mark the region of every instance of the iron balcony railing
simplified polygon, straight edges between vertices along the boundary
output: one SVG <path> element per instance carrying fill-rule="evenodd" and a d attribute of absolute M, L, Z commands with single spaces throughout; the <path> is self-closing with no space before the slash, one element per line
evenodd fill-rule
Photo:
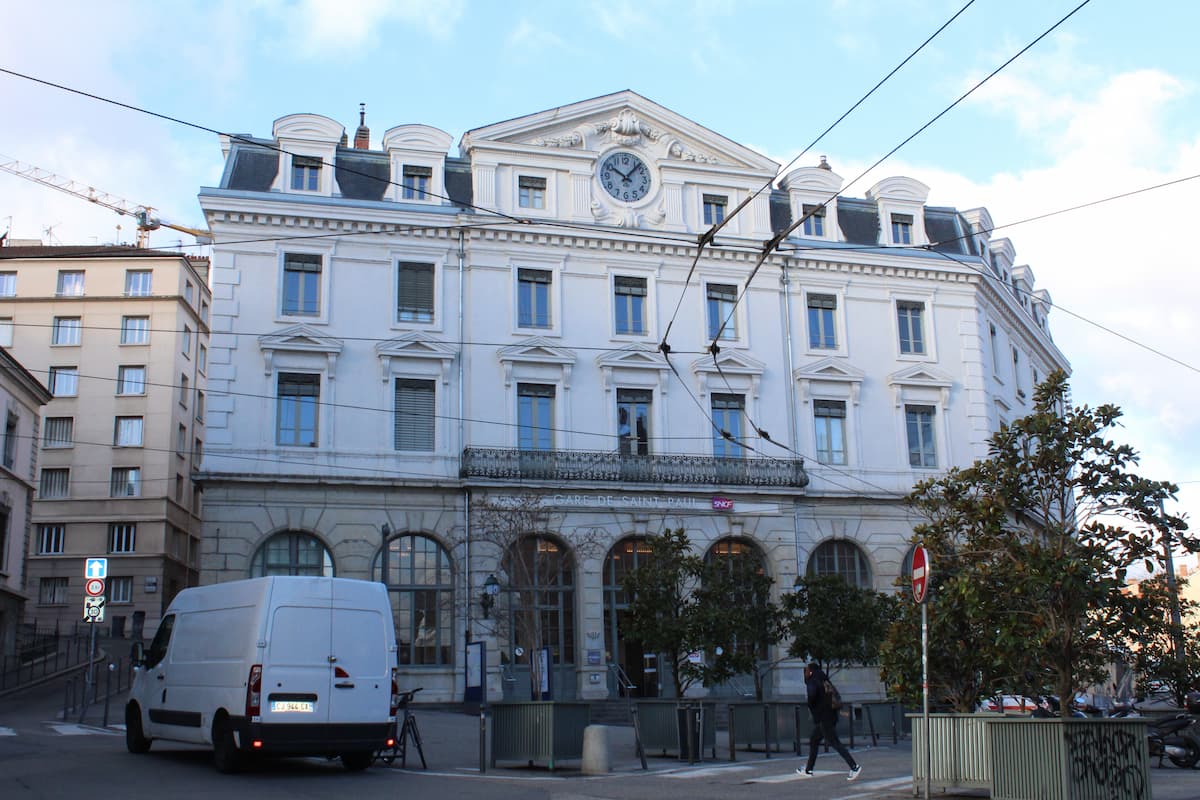
<path fill-rule="evenodd" d="M 583 481 L 650 484 L 672 484 L 803 488 L 810 482 L 802 459 L 730 458 L 669 454 L 633 455 L 610 451 L 521 450 L 513 448 L 465 448 L 459 474 L 464 478 L 482 478 L 508 480 L 541 480 L 555 482 Z"/>

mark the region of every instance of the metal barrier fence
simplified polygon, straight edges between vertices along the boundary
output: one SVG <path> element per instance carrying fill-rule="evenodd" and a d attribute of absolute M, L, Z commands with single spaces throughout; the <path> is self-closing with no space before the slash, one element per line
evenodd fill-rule
<path fill-rule="evenodd" d="M 55 633 L 37 637 L 32 644 L 16 654 L 4 656 L 0 669 L 0 692 L 15 689 L 72 668 L 86 664 L 89 657 L 89 642 L 85 635 Z"/>

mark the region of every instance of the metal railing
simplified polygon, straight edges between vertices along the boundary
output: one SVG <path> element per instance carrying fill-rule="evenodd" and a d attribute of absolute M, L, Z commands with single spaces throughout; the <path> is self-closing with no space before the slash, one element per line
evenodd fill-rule
<path fill-rule="evenodd" d="M 52 632 L 39 632 L 34 628 L 32 633 L 26 631 L 22 636 L 18 653 L 4 656 L 0 663 L 0 693 L 31 685 L 69 669 L 86 663 L 89 657 L 88 638 L 75 632 L 61 632 L 56 629 Z"/>

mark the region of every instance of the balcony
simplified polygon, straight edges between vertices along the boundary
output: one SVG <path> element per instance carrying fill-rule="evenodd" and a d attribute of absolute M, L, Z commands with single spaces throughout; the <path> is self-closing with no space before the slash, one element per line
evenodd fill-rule
<path fill-rule="evenodd" d="M 480 478 L 500 480 L 532 480 L 556 483 L 573 482 L 605 482 L 625 484 L 653 484 L 803 488 L 810 482 L 802 459 L 728 458 L 670 454 L 630 455 L 612 451 L 521 450 L 509 448 L 465 448 L 459 473 L 462 478 Z"/>

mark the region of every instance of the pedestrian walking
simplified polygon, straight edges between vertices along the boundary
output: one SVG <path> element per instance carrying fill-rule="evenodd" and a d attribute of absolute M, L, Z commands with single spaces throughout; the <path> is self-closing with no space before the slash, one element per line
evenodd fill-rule
<path fill-rule="evenodd" d="M 836 727 L 841 702 L 836 690 L 817 662 L 811 662 L 806 667 L 804 672 L 807 692 L 807 700 L 813 723 L 806 766 L 802 769 L 797 768 L 796 772 L 803 777 L 812 777 L 819 747 L 823 741 L 835 749 L 845 761 L 849 769 L 847 780 L 854 781 L 861 772 L 861 767 L 837 736 Z"/>

